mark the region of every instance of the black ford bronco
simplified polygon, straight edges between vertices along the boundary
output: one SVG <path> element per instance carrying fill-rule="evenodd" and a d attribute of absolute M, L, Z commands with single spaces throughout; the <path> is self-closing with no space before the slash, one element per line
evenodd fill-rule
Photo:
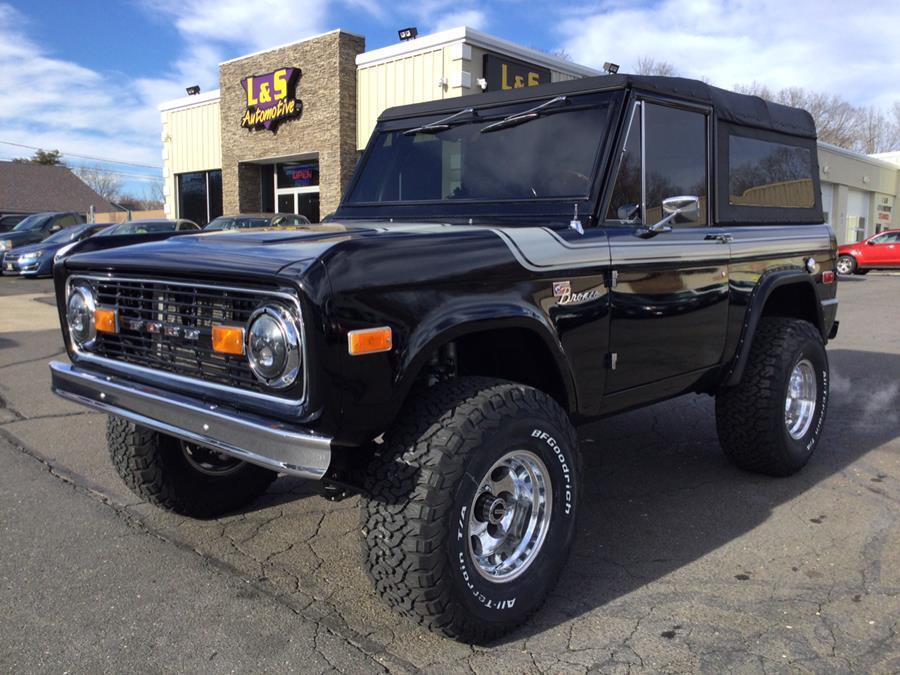
<path fill-rule="evenodd" d="M 566 560 L 585 482 L 574 424 L 691 392 L 714 395 L 720 446 L 743 469 L 783 477 L 807 463 L 822 433 L 830 387 L 825 342 L 836 334 L 836 239 L 822 217 L 814 124 L 808 113 L 682 79 L 614 75 L 389 109 L 381 116 L 338 211 L 322 225 L 177 236 L 114 249 L 89 238 L 54 271 L 60 317 L 71 363 L 51 363 L 54 392 L 109 415 L 108 441 L 113 463 L 131 490 L 157 505 L 189 516 L 210 517 L 240 508 L 262 493 L 279 473 L 319 480 L 327 496 L 361 493 L 365 566 L 378 593 L 396 609 L 435 631 L 466 641 L 487 641 L 523 622 L 541 605 Z"/>

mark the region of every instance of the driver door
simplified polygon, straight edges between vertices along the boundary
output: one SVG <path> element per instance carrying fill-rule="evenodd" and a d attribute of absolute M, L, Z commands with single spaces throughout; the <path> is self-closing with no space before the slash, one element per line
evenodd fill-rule
<path fill-rule="evenodd" d="M 725 340 L 728 306 L 730 239 L 727 233 L 711 225 L 710 188 L 711 109 L 650 100 L 635 101 L 627 137 L 623 147 L 618 175 L 606 214 L 605 228 L 609 238 L 614 283 L 611 290 L 610 359 L 604 394 L 618 394 L 632 390 L 631 403 L 669 395 L 689 386 L 708 368 L 720 363 Z M 687 195 L 697 197 L 699 207 L 688 216 L 673 217 L 655 233 L 651 227 L 665 218 L 664 200 Z M 639 393 L 641 386 L 655 384 L 647 395 Z"/>

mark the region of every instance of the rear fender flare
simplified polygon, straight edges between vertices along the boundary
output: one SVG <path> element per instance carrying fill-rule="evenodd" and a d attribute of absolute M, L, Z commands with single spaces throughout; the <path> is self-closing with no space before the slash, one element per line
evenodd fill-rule
<path fill-rule="evenodd" d="M 747 308 L 745 312 L 741 335 L 737 348 L 737 352 L 725 377 L 724 385 L 730 387 L 739 384 L 746 366 L 754 336 L 768 300 L 776 289 L 791 285 L 802 285 L 810 290 L 815 301 L 813 311 L 816 318 L 815 326 L 822 335 L 823 339 L 827 339 L 823 310 L 818 298 L 813 276 L 804 270 L 793 268 L 773 271 L 764 275 L 757 284 L 750 296 Z"/>

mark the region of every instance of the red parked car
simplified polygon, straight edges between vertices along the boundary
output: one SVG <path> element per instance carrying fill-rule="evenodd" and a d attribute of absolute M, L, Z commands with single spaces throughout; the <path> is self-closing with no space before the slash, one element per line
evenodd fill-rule
<path fill-rule="evenodd" d="M 838 252 L 837 271 L 841 274 L 864 274 L 873 269 L 881 269 L 900 268 L 900 230 L 888 230 L 872 236 L 860 242 L 840 246 Z"/>

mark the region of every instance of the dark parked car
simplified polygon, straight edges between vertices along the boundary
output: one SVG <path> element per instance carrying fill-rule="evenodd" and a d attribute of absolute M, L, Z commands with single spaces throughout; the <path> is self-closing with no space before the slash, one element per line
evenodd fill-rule
<path fill-rule="evenodd" d="M 255 228 L 293 226 L 291 225 L 310 225 L 310 220 L 304 216 L 291 214 L 261 213 L 220 216 L 209 223 L 204 229 L 205 231 L 228 230 L 239 230 Z"/>
<path fill-rule="evenodd" d="M 279 473 L 315 479 L 331 499 L 359 491 L 365 567 L 375 589 L 391 606 L 430 629 L 464 641 L 487 642 L 527 620 L 539 608 L 564 568 L 579 510 L 603 500 L 583 498 L 598 476 L 583 472 L 575 424 L 692 392 L 715 396 L 716 428 L 723 453 L 742 470 L 777 476 L 793 475 L 809 461 L 823 433 L 831 378 L 824 344 L 837 334 L 836 238 L 823 219 L 814 121 L 807 112 L 680 78 L 609 75 L 388 109 L 382 114 L 339 207 L 327 225 L 181 236 L 138 246 L 73 253 L 54 270 L 56 291 L 70 363 L 51 363 L 54 392 L 109 415 L 107 436 L 112 462 L 128 486 L 149 503 L 187 515 L 208 517 L 239 510 L 266 490 Z M 740 511 L 754 484 L 736 479 L 729 507 Z"/>
<path fill-rule="evenodd" d="M 838 251 L 839 256 L 837 264 L 837 269 L 840 274 L 857 274 L 866 275 L 870 270 L 885 269 L 900 269 L 900 230 L 888 230 L 872 236 L 862 241 L 841 246 Z"/>
<path fill-rule="evenodd" d="M 111 236 L 134 235 L 177 231 L 182 232 L 199 231 L 200 227 L 192 221 L 186 219 L 170 220 L 161 219 L 157 220 L 142 220 L 128 221 L 115 225 L 109 226 L 105 231 L 101 232 L 99 236 Z"/>
<path fill-rule="evenodd" d="M 19 247 L 11 251 L 6 252 L 0 260 L 0 269 L 4 275 L 17 275 L 37 277 L 46 276 L 51 276 L 54 260 L 57 254 L 75 243 L 94 235 L 110 226 L 106 224 L 82 224 L 66 228 L 51 235 L 39 243 Z"/>
<path fill-rule="evenodd" d="M 62 229 L 85 222 L 84 217 L 79 213 L 50 212 L 33 214 L 25 218 L 15 225 L 12 230 L 0 235 L 0 253 L 22 246 L 39 242 Z"/>
<path fill-rule="evenodd" d="M 25 214 L 18 214 L 14 215 L 6 215 L 0 216 L 0 233 L 9 231 L 17 224 L 28 216 Z"/>

